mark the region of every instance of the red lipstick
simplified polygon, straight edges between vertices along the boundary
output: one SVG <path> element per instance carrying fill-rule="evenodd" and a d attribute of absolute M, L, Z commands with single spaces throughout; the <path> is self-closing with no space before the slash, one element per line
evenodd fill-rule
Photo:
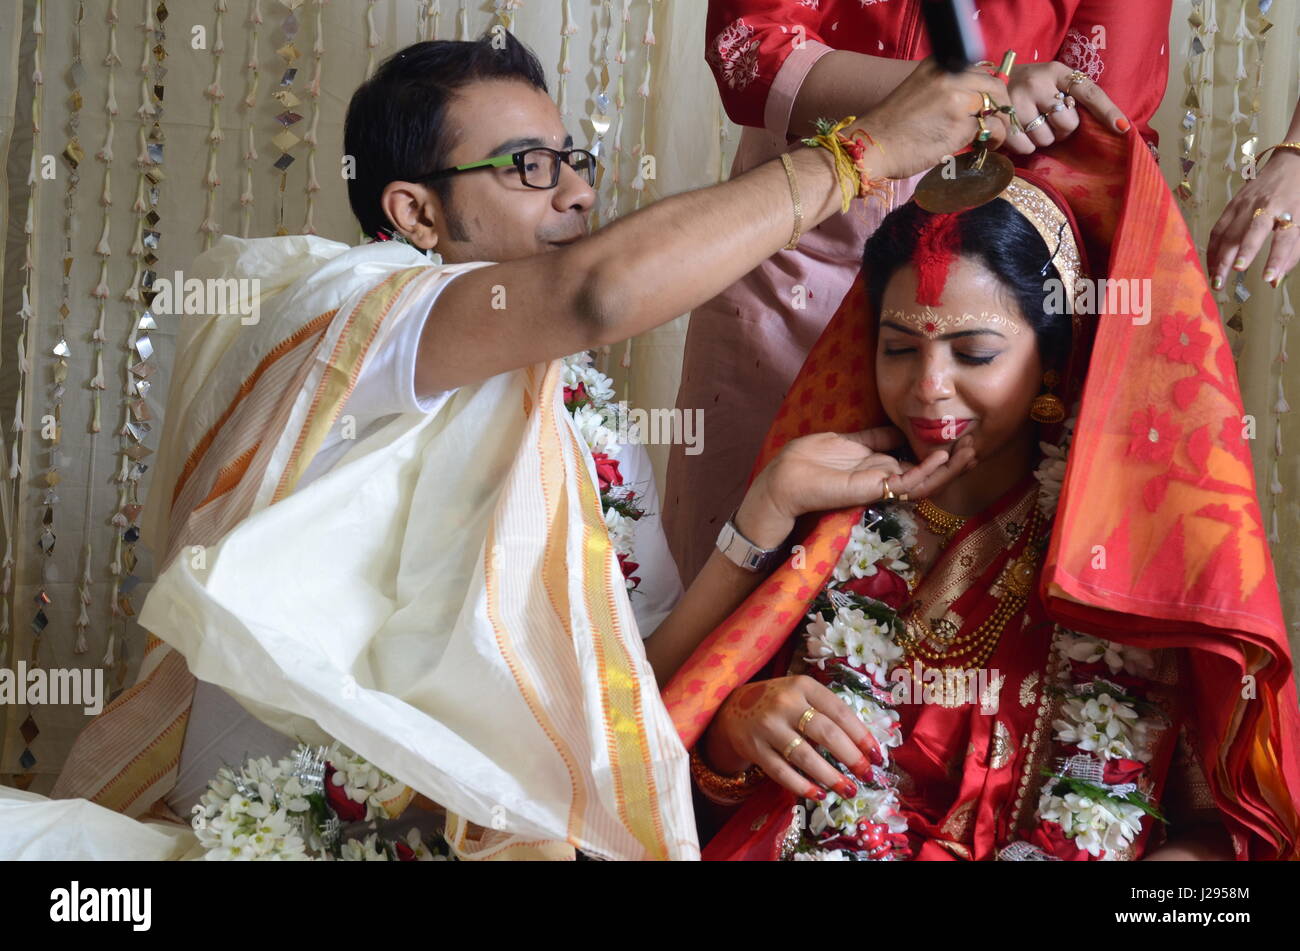
<path fill-rule="evenodd" d="M 962 435 L 972 421 L 971 419 L 933 419 L 917 417 L 909 417 L 908 421 L 914 434 L 923 441 L 935 444 L 942 444 L 954 441 Z"/>

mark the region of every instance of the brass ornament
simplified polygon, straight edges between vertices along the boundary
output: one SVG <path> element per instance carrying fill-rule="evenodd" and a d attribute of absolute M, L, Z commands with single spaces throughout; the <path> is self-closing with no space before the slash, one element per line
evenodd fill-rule
<path fill-rule="evenodd" d="M 1015 167 L 1006 156 L 982 150 L 955 156 L 951 164 L 945 163 L 930 170 L 918 184 L 913 198 L 920 207 L 932 213 L 956 213 L 980 206 L 998 197 L 1015 178 Z"/>

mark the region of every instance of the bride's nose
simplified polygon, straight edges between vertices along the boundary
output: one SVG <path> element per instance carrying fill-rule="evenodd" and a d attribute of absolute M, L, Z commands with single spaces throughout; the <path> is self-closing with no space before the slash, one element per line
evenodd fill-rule
<path fill-rule="evenodd" d="M 952 396 L 951 365 L 949 360 L 935 349 L 925 355 L 920 367 L 921 373 L 916 383 L 917 396 L 924 403 L 933 403 Z"/>

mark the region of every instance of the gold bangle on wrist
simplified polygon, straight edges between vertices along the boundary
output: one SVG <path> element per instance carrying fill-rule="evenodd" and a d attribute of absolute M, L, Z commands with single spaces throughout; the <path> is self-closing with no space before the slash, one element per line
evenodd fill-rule
<path fill-rule="evenodd" d="M 1300 153 L 1300 141 L 1284 141 L 1269 147 L 1258 153 L 1256 157 L 1256 163 L 1270 152 L 1277 149 L 1290 150 Z"/>
<path fill-rule="evenodd" d="M 705 763 L 695 747 L 690 750 L 690 769 L 692 779 L 703 795 L 711 801 L 720 805 L 735 805 L 745 800 L 755 791 L 765 778 L 763 771 L 757 766 L 752 766 L 736 776 L 727 776 L 716 772 Z"/>
<path fill-rule="evenodd" d="M 803 212 L 801 198 L 797 180 L 791 157 L 788 153 L 783 153 L 780 157 L 788 178 L 790 190 L 794 208 L 794 224 L 791 240 L 784 246 L 784 250 L 795 250 L 802 236 Z"/>

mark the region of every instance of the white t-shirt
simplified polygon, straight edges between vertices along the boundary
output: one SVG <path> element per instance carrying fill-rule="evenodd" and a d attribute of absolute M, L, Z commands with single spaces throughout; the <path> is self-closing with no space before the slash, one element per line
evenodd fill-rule
<path fill-rule="evenodd" d="M 396 317 L 400 322 L 362 368 L 354 388 L 298 484 L 297 490 L 329 471 L 360 440 L 397 413 L 436 413 L 455 391 L 451 390 L 422 399 L 416 395 L 414 381 L 421 334 L 439 293 L 456 277 L 441 283 L 426 300 L 414 301 Z M 176 785 L 165 799 L 170 809 L 187 818 L 222 765 L 238 767 L 251 756 L 268 756 L 274 761 L 289 753 L 297 743 L 253 717 L 224 690 L 209 682 L 198 681 L 186 731 Z M 634 486 L 646 502 L 647 514 L 635 523 L 633 544 L 641 585 L 629 594 L 642 638 L 649 636 L 677 604 L 683 589 L 663 531 L 654 476 L 644 446 L 622 445 L 609 455 L 619 460 L 624 484 Z M 353 431 L 344 439 L 344 426 L 351 424 Z"/>

